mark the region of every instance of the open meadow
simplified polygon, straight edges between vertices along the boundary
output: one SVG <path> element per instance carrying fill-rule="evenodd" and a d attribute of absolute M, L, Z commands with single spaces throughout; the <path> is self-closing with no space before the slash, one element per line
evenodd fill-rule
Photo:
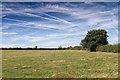
<path fill-rule="evenodd" d="M 2 53 L 2 74 L 3 78 L 117 78 L 118 76 L 118 53 L 97 52 L 92 52 L 76 50 L 3 50 Z"/>

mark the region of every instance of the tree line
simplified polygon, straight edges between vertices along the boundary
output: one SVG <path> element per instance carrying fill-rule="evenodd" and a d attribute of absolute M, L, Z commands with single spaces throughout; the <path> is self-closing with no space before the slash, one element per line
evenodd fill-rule
<path fill-rule="evenodd" d="M 2 48 L 2 50 L 86 50 L 88 49 L 81 47 L 83 46 L 76 46 L 72 47 L 72 46 L 62 48 L 62 46 L 58 46 L 58 48 L 39 48 L 36 46 L 33 48 L 29 48 L 31 47 L 25 48 L 18 47 L 12 48 Z"/>
<path fill-rule="evenodd" d="M 2 48 L 2 50 L 65 50 L 65 48 L 60 48 L 62 49 L 56 48 L 21 48 L 17 47 L 15 48 Z"/>
<path fill-rule="evenodd" d="M 109 52 L 120 52 L 119 48 L 118 48 L 120 45 L 120 44 L 110 45 L 109 45 L 107 40 L 108 34 L 107 36 L 107 31 L 103 29 L 94 30 L 96 29 L 92 30 L 88 31 L 88 32 L 85 38 L 82 40 L 81 41 L 80 45 L 82 46 L 77 46 L 71 47 L 73 46 L 67 47 L 62 48 L 62 46 L 58 46 L 58 48 L 39 48 L 36 46 L 33 48 L 17 48 L 19 47 L 13 48 L 2 48 L 2 50 L 87 50 L 92 51 L 96 52 L 94 51 Z"/>
<path fill-rule="evenodd" d="M 85 50 L 90 51 L 90 49 L 89 48 L 85 48 L 81 46 L 76 46 L 72 47 L 72 46 L 62 48 L 62 46 L 60 46 L 57 48 L 39 48 L 36 46 L 33 48 L 28 47 L 30 48 L 18 48 L 20 47 L 12 48 L 2 48 L 2 50 Z M 114 52 L 115 53 L 120 52 L 120 49 L 119 50 L 118 45 L 120 47 L 120 44 L 110 45 L 106 44 L 108 45 L 102 45 L 97 47 L 96 50 L 98 52 Z"/>

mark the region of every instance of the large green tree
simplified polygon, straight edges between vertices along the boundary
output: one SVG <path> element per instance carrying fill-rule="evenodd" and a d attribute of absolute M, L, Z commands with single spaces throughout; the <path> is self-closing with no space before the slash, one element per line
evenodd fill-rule
<path fill-rule="evenodd" d="M 92 51 L 96 51 L 96 47 L 100 45 L 104 45 L 108 44 L 107 37 L 108 37 L 107 32 L 107 31 L 103 29 L 99 29 L 97 30 L 92 30 L 88 31 L 87 35 L 86 36 L 81 42 L 80 44 L 85 48 L 89 48 L 91 52 Z"/>

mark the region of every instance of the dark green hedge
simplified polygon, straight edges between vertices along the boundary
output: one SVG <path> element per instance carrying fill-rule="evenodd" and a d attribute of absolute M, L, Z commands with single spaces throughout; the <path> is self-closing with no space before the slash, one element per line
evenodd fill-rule
<path fill-rule="evenodd" d="M 115 53 L 120 52 L 120 48 L 119 50 L 120 44 L 116 44 L 114 45 L 106 45 L 98 46 L 96 49 L 96 51 L 105 52 L 114 52 Z"/>
<path fill-rule="evenodd" d="M 83 46 L 73 46 L 75 47 L 69 46 L 71 47 L 67 47 L 66 50 L 89 50 L 86 48 L 81 47 Z"/>

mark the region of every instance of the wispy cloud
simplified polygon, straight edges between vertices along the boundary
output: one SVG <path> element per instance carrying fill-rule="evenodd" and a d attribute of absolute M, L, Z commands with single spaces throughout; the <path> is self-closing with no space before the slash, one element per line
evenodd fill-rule
<path fill-rule="evenodd" d="M 20 40 L 25 40 L 29 42 L 37 42 L 43 40 L 45 40 L 41 37 L 33 37 L 26 35 L 24 35 L 20 37 L 13 38 L 13 41 Z"/>
<path fill-rule="evenodd" d="M 19 34 L 17 33 L 13 33 L 15 32 L 10 33 L 6 32 L 0 32 L 0 35 L 10 35 Z"/>
<path fill-rule="evenodd" d="M 16 34 L 18 33 L 9 33 L 5 32 L 7 33 L 3 33 L 3 35 L 8 35 L 11 34 L 9 35 Z"/>
<path fill-rule="evenodd" d="M 68 43 L 72 45 L 75 45 L 79 44 L 81 39 L 83 39 L 89 30 L 94 29 L 106 29 L 109 33 L 111 35 L 112 31 L 118 29 L 118 18 L 117 20 L 118 14 L 118 8 L 117 3 L 97 3 L 91 2 L 69 3 L 46 3 L 40 2 L 38 3 L 31 3 L 33 4 L 27 3 L 3 3 L 3 14 L 2 18 L 3 22 L 3 25 L 1 29 L 4 32 L 3 39 L 7 34 L 8 38 L 14 39 L 13 40 L 13 42 L 17 42 L 22 43 L 19 41 L 25 41 L 34 45 L 36 45 L 32 43 L 38 42 L 40 44 L 44 43 L 45 44 L 49 43 L 49 47 L 52 46 L 56 46 L 54 45 L 60 43 L 64 45 L 68 45 Z M 73 37 L 77 40 L 79 36 L 80 38 L 80 40 L 76 41 L 76 43 L 75 44 L 71 41 L 73 41 Z M 8 34 L 12 34 L 10 35 L 16 34 L 16 35 L 12 37 L 8 36 Z M 116 37 L 117 33 L 113 33 L 112 36 Z M 67 40 L 71 42 L 66 43 L 64 43 L 68 41 Z M 111 37 L 108 39 L 110 40 Z M 109 42 L 112 43 L 112 41 Z M 55 41 L 58 40 L 60 41 Z"/>

